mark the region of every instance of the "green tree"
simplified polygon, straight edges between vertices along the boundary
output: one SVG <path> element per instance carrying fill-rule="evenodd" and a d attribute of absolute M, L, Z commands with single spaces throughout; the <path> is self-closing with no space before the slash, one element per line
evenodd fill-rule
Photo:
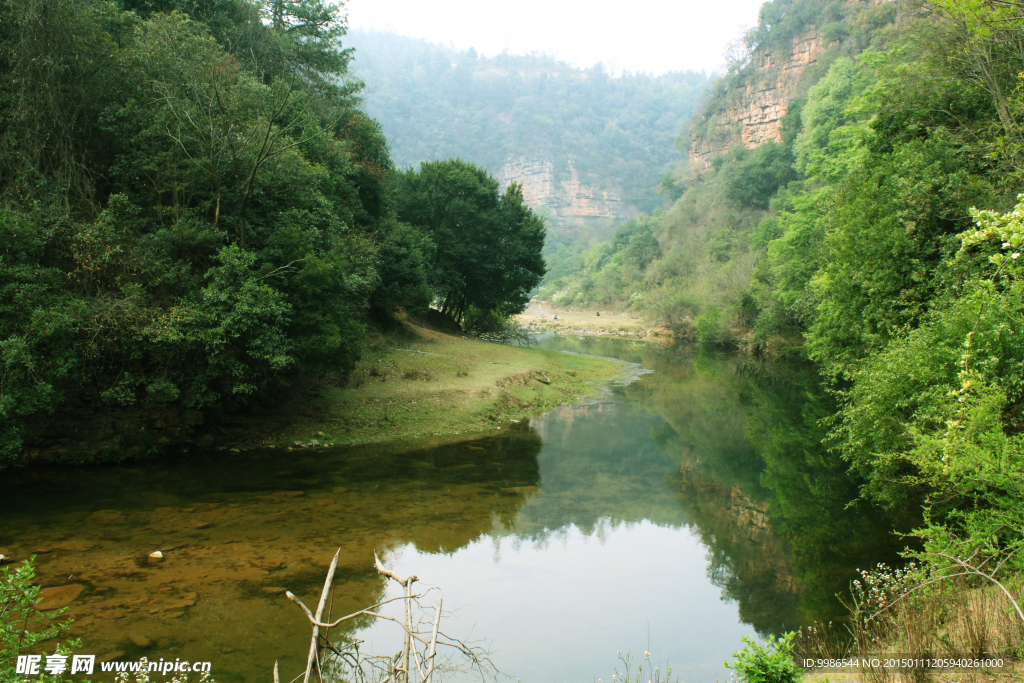
<path fill-rule="evenodd" d="M 353 367 L 368 312 L 390 315 L 401 305 L 424 305 L 427 258 L 435 252 L 422 234 L 395 219 L 389 183 L 393 169 L 383 131 L 359 108 L 358 83 L 345 75 L 351 52 L 340 44 L 345 22 L 339 6 L 314 0 L 282 0 L 265 4 L 239 0 L 97 0 L 42 2 L 0 2 L 0 303 L 0 458 L 17 459 L 21 446 L 65 410 L 85 403 L 125 408 L 241 408 L 253 398 L 304 374 L 345 373 Z M 119 454 L 141 451 L 148 445 L 123 443 L 110 447 Z"/>
<path fill-rule="evenodd" d="M 754 234 L 754 247 L 766 249 L 755 269 L 755 278 L 751 286 L 751 292 L 759 309 L 755 324 L 756 338 L 764 343 L 770 336 L 802 331 L 812 320 L 817 298 L 808 285 L 821 266 L 820 258 L 825 229 L 821 219 L 822 210 L 831 203 L 833 188 L 824 187 L 808 193 L 798 192 L 782 192 L 773 200 L 778 214 L 763 220 Z"/>
<path fill-rule="evenodd" d="M 867 493 L 892 508 L 924 504 L 929 528 L 920 533 L 939 549 L 953 537 L 968 538 L 971 549 L 1012 551 L 1024 545 L 1024 492 L 1021 466 L 1024 441 L 1020 434 L 1020 416 L 1024 395 L 1024 346 L 1016 329 L 1024 311 L 1024 271 L 1018 259 L 1024 243 L 1024 207 L 1023 203 L 1011 212 L 971 211 L 978 227 L 958 236 L 962 247 L 948 263 L 957 274 L 958 287 L 946 289 L 917 328 L 910 330 L 867 359 L 852 377 L 853 385 L 846 394 L 834 434 L 843 456 L 868 480 Z"/>
<path fill-rule="evenodd" d="M 864 100 L 863 94 L 873 81 L 872 75 L 852 59 L 840 58 L 831 65 L 827 74 L 811 88 L 801 112 L 802 128 L 794 142 L 795 168 L 809 177 L 836 182 L 847 176 L 863 155 L 863 139 L 867 134 L 865 110 L 873 109 Z"/>
<path fill-rule="evenodd" d="M 127 22 L 111 2 L 76 3 L 69 0 L 5 0 L 0 3 L 0 134 L 0 197 L 39 201 L 58 210 L 87 210 L 94 208 L 97 174 L 91 161 L 102 156 L 107 140 L 97 132 L 97 119 L 106 101 L 105 94 L 112 84 L 116 46 L 112 38 L 119 35 Z"/>
<path fill-rule="evenodd" d="M 632 236 L 628 245 L 623 252 L 623 261 L 639 271 L 644 271 L 651 262 L 662 256 L 660 244 L 655 236 L 649 232 L 637 234 Z"/>
<path fill-rule="evenodd" d="M 926 47 L 928 57 L 941 63 L 947 74 L 966 85 L 976 86 L 987 94 L 997 119 L 1000 156 L 1009 161 L 1015 169 L 1019 167 L 1024 145 L 1024 137 L 1018 122 L 1020 110 L 1013 102 L 1015 93 L 1019 92 L 1020 75 L 1024 68 L 1024 43 L 1020 40 L 1024 27 L 1024 8 L 1013 2 L 978 2 L 974 0 L 939 0 L 933 4 L 938 20 L 934 31 L 921 31 L 921 45 Z"/>
<path fill-rule="evenodd" d="M 819 360 L 830 373 L 841 374 L 853 369 L 866 355 L 881 348 L 906 327 L 916 327 L 944 285 L 945 259 L 957 248 L 956 235 L 968 226 L 968 206 L 991 195 L 988 183 L 971 173 L 964 156 L 942 139 L 901 143 L 892 153 L 871 158 L 863 172 L 853 175 L 840 187 L 826 216 L 822 266 L 810 282 L 819 301 L 808 338 L 812 358 Z"/>
<path fill-rule="evenodd" d="M 530 292 L 539 282 L 546 269 L 541 254 L 545 233 L 544 223 L 523 202 L 521 189 L 513 183 L 500 195 L 497 181 L 479 167 L 457 159 L 422 164 L 419 171 L 409 169 L 397 177 L 396 188 L 398 217 L 429 235 L 436 248 L 429 272 L 435 300 L 443 313 L 461 321 L 471 306 L 481 311 L 493 311 L 503 318 L 524 310 Z"/>
<path fill-rule="evenodd" d="M 771 198 L 779 189 L 797 178 L 792 151 L 787 145 L 769 141 L 752 150 L 735 150 L 735 161 L 722 170 L 728 201 L 742 207 L 768 208 Z"/>

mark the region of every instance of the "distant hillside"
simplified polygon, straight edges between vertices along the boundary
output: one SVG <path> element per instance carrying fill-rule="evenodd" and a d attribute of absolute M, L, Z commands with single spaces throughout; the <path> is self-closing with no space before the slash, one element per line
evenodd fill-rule
<path fill-rule="evenodd" d="M 768 242 L 776 238 L 773 215 L 788 202 L 821 184 L 805 157 L 827 154 L 832 129 L 871 118 L 872 109 L 845 112 L 874 79 L 873 71 L 851 60 L 866 50 L 883 51 L 896 32 L 897 3 L 884 0 L 776 0 L 763 4 L 757 26 L 748 31 L 726 74 L 709 84 L 697 110 L 673 150 L 684 147 L 688 157 L 661 179 L 659 189 L 674 202 L 662 215 L 639 215 L 621 225 L 607 242 L 589 245 L 556 245 L 547 253 L 549 270 L 540 294 L 558 305 L 618 304 L 674 321 L 683 333 L 703 314 L 710 339 L 735 326 L 747 326 L 757 317 L 755 271 Z"/>
<path fill-rule="evenodd" d="M 584 70 L 544 55 L 481 57 L 472 49 L 463 51 L 389 33 L 352 30 L 346 44 L 355 48 L 355 73 L 367 83 L 366 110 L 382 124 L 397 165 L 414 165 L 422 161 L 458 157 L 484 166 L 504 182 L 523 182 L 525 199 L 548 216 L 553 238 L 608 237 L 617 223 L 662 205 L 656 189 L 660 178 L 686 157 L 673 143 L 695 110 L 707 80 L 705 73 L 675 72 L 659 76 L 626 73 L 612 78 L 600 65 Z"/>

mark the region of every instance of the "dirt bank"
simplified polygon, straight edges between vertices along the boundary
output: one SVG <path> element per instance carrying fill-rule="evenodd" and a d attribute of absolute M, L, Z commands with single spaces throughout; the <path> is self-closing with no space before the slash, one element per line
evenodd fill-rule
<path fill-rule="evenodd" d="M 521 326 L 539 332 L 550 332 L 583 336 L 622 337 L 667 343 L 671 342 L 671 333 L 657 323 L 631 313 L 596 308 L 583 310 L 573 310 L 556 307 L 547 302 L 532 302 L 525 312 L 518 316 Z"/>

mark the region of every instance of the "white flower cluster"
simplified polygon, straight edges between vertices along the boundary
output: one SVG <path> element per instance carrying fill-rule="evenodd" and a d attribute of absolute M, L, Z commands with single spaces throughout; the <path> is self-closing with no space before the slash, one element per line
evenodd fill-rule
<path fill-rule="evenodd" d="M 960 236 L 963 244 L 957 256 L 965 253 L 969 248 L 994 238 L 999 240 L 1003 249 L 1012 251 L 1010 258 L 1014 260 L 1019 258 L 1021 249 L 1024 244 L 1024 193 L 1018 196 L 1019 202 L 1011 212 L 1004 214 L 989 210 L 971 209 L 971 213 L 979 229 L 963 232 Z M 992 257 L 993 263 L 1000 263 L 1002 257 Z"/>
<path fill-rule="evenodd" d="M 902 568 L 894 569 L 881 563 L 871 570 L 860 570 L 861 580 L 854 580 L 852 588 L 855 602 L 863 608 L 872 612 L 883 609 L 917 585 L 919 579 L 916 575 L 917 563 L 911 563 Z"/>

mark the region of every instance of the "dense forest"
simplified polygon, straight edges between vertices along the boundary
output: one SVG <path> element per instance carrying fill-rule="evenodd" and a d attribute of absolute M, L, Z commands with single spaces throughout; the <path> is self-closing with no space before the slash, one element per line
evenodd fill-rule
<path fill-rule="evenodd" d="M 1005 559 L 1020 570 L 1024 530 L 1024 365 L 1021 245 L 1024 240 L 1024 204 L 1020 204 L 1024 57 L 1024 11 L 1016 4 L 943 0 L 914 4 L 801 0 L 777 0 L 762 7 L 759 25 L 745 34 L 746 53 L 734 61 L 690 126 L 701 136 L 720 135 L 714 115 L 758 78 L 758 59 L 773 50 L 786 54 L 796 35 L 813 33 L 833 46 L 808 70 L 780 125 L 780 139 L 754 147 L 735 145 L 704 169 L 684 164 L 660 186 L 674 205 L 621 226 L 611 242 L 560 248 L 541 294 L 558 305 L 623 305 L 658 319 L 678 334 L 706 347 L 738 346 L 763 357 L 791 356 L 811 361 L 835 405 L 825 414 L 808 415 L 803 428 L 819 434 L 828 450 L 804 449 L 808 461 L 850 470 L 861 497 L 921 523 L 914 535 L 932 572 L 963 557 L 989 569 Z"/>
<path fill-rule="evenodd" d="M 628 306 L 703 349 L 737 349 L 761 360 L 796 359 L 805 369 L 787 391 L 815 399 L 787 413 L 785 427 L 765 433 L 763 487 L 790 477 L 815 494 L 779 506 L 792 519 L 885 512 L 918 525 L 909 539 L 926 567 L 919 586 L 943 575 L 946 560 L 987 580 L 992 566 L 1023 570 L 1024 566 L 1024 266 L 1019 258 L 1024 237 L 1024 8 L 1014 2 L 962 0 L 896 3 L 871 0 L 776 0 L 766 4 L 728 68 L 696 106 L 704 74 L 609 75 L 600 67 L 580 70 L 541 56 L 489 58 L 381 34 L 363 35 L 357 62 L 339 7 L 316 0 L 0 0 L 0 466 L 27 460 L 24 445 L 71 410 L 239 410 L 270 401 L 307 377 L 344 378 L 354 367 L 367 326 L 393 324 L 397 310 L 435 312 L 478 336 L 506 333 L 536 287 L 555 306 Z M 545 225 L 514 184 L 503 190 L 493 172 L 511 156 L 537 153 L 576 161 L 580 169 L 623 187 L 626 199 L 650 211 L 620 226 L 608 242 L 550 244 L 544 261 Z M 803 74 L 772 141 L 734 145 L 703 166 L 681 161 L 688 139 L 728 140 L 732 129 L 718 114 L 756 88 L 764 55 L 783 54 L 808 33 L 828 47 Z M 801 550 L 822 553 L 848 542 L 836 530 L 868 527 L 830 525 Z M 752 415 L 777 409 L 781 392 L 750 392 L 745 398 Z M 109 449 L 111 459 L 156 448 L 137 433 Z"/>
<path fill-rule="evenodd" d="M 346 43 L 356 49 L 353 71 L 367 83 L 366 111 L 383 125 L 396 164 L 402 166 L 449 158 L 470 159 L 496 175 L 508 158 L 540 156 L 553 160 L 556 173 L 565 173 L 570 157 L 579 172 L 593 176 L 600 187 L 619 190 L 625 202 L 639 210 L 650 211 L 663 203 L 656 190 L 659 179 L 677 165 L 685 155 L 673 143 L 696 108 L 708 80 L 704 72 L 671 72 L 658 76 L 641 73 L 609 74 L 601 64 L 582 69 L 542 54 L 483 56 L 472 49 L 464 51 L 390 33 L 352 30 Z"/>
<path fill-rule="evenodd" d="M 24 459 L 23 445 L 71 410 L 231 410 L 269 401 L 280 389 L 310 376 L 344 377 L 353 367 L 367 323 L 386 324 L 399 307 L 422 311 L 439 296 L 456 323 L 471 317 L 480 331 L 505 324 L 543 274 L 544 223 L 525 206 L 517 185 L 500 194 L 497 181 L 472 163 L 452 160 L 397 174 L 381 126 L 362 109 L 361 82 L 350 75 L 352 50 L 341 41 L 347 28 L 341 6 L 313 0 L 74 0 L 6 0 L 0 3 L 0 395 L 0 465 Z M 110 458 L 155 449 L 143 429 L 111 441 Z M 433 192 L 431 209 L 411 207 L 414 192 Z"/>

